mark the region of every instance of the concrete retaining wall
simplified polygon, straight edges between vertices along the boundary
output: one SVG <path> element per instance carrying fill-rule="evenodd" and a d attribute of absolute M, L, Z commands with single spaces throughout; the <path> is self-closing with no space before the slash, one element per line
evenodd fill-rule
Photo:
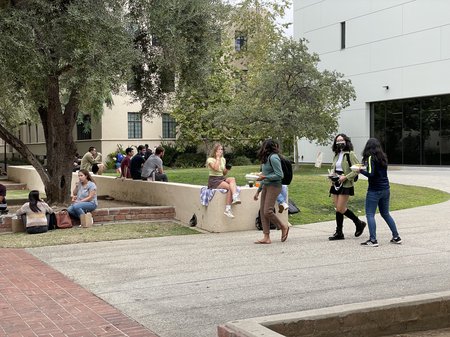
<path fill-rule="evenodd" d="M 97 185 L 99 195 L 108 195 L 119 200 L 141 203 L 147 205 L 174 206 L 176 214 L 175 218 L 183 223 L 188 224 L 191 217 L 195 214 L 197 218 L 197 227 L 210 232 L 223 232 L 255 229 L 255 221 L 259 208 L 259 202 L 252 200 L 257 188 L 241 187 L 241 205 L 231 206 L 235 219 L 230 219 L 223 214 L 225 206 L 225 194 L 217 192 L 207 207 L 202 205 L 200 201 L 200 194 L 201 186 L 188 184 L 127 180 L 117 179 L 113 177 L 95 175 L 94 178 Z M 36 189 L 44 192 L 44 186 L 38 174 L 32 166 L 8 166 L 8 179 L 18 182 L 26 183 L 29 189 Z M 284 222 L 288 223 L 288 214 L 285 212 L 279 215 Z M 72 182 L 73 187 L 77 179 L 77 174 L 74 172 Z"/>
<path fill-rule="evenodd" d="M 249 319 L 229 322 L 224 325 L 218 327 L 218 337 L 333 337 L 337 336 L 348 337 L 375 337 L 390 336 L 398 334 L 406 334 L 418 331 L 425 331 L 448 328 L 450 327 L 450 292 L 442 292 L 360 303 L 332 307 Z"/>

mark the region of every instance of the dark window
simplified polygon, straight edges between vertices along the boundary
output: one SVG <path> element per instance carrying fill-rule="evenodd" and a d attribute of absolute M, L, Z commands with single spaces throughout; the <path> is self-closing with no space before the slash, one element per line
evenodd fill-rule
<path fill-rule="evenodd" d="M 246 50 L 246 43 L 247 45 L 246 35 L 242 32 L 236 31 L 235 36 L 235 50 L 238 51 L 242 51 Z"/>
<path fill-rule="evenodd" d="M 127 91 L 135 91 L 137 89 L 136 80 L 137 82 L 136 78 L 133 78 L 127 82 Z"/>
<path fill-rule="evenodd" d="M 345 49 L 346 47 L 346 23 L 345 21 L 340 23 L 341 31 L 341 49 Z"/>
<path fill-rule="evenodd" d="M 83 117 L 82 121 L 77 123 L 77 140 L 86 140 L 91 139 L 91 116 L 89 115 L 83 115 Z"/>
<path fill-rule="evenodd" d="M 163 138 L 175 138 L 176 136 L 176 121 L 168 114 L 163 114 L 162 117 Z"/>
<path fill-rule="evenodd" d="M 371 103 L 371 135 L 379 139 L 388 157 L 390 163 L 397 164 L 424 165 L 450 165 L 450 95 L 427 97 Z"/>
<path fill-rule="evenodd" d="M 161 84 L 161 88 L 162 92 L 167 93 L 174 92 L 175 90 L 175 74 L 172 70 L 168 69 L 162 69 L 160 73 Z"/>
<path fill-rule="evenodd" d="M 38 124 L 35 124 L 36 138 L 36 142 L 39 142 L 39 131 Z"/>
<path fill-rule="evenodd" d="M 151 35 L 151 45 L 154 46 L 160 46 L 160 42 L 158 38 L 155 35 Z"/>
<path fill-rule="evenodd" d="M 424 98 L 421 103 L 421 142 L 422 164 L 427 165 L 440 165 L 440 130 L 441 116 L 440 97 Z"/>
<path fill-rule="evenodd" d="M 27 137 L 28 139 L 28 143 L 31 143 L 32 142 L 31 138 L 32 140 L 31 129 L 31 124 L 27 124 L 28 128 L 27 133 L 28 133 Z"/>
<path fill-rule="evenodd" d="M 129 139 L 138 138 L 142 138 L 142 113 L 130 112 L 128 114 L 128 137 Z"/>
<path fill-rule="evenodd" d="M 444 96 L 441 100 L 441 118 L 440 135 L 439 139 L 440 143 L 441 159 L 441 165 L 450 165 L 450 96 Z"/>

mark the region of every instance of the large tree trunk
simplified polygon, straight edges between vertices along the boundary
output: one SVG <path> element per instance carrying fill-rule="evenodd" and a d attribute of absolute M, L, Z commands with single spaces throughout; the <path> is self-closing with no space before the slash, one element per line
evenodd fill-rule
<path fill-rule="evenodd" d="M 71 184 L 73 163 L 76 152 L 76 148 L 72 133 L 76 120 L 76 115 L 78 111 L 78 94 L 74 91 L 72 92 L 64 111 L 63 112 L 59 96 L 59 85 L 57 76 L 49 76 L 48 99 L 48 108 L 41 107 L 39 111 L 44 131 L 46 141 L 47 157 L 47 171 L 49 179 L 44 182 L 48 203 L 68 204 L 70 201 L 71 192 L 70 190 Z"/>
<path fill-rule="evenodd" d="M 48 203 L 69 205 L 71 193 L 70 189 L 71 185 L 73 163 L 76 152 L 76 148 L 72 134 L 78 111 L 78 95 L 76 91 L 72 92 L 64 111 L 62 109 L 59 96 L 59 86 L 57 76 L 49 77 L 48 98 L 48 106 L 39 108 L 39 113 L 43 127 L 46 141 L 47 157 L 47 166 L 45 167 L 39 162 L 35 156 L 22 141 L 0 124 L 0 136 L 26 159 L 30 162 L 39 174 L 44 185 Z"/>

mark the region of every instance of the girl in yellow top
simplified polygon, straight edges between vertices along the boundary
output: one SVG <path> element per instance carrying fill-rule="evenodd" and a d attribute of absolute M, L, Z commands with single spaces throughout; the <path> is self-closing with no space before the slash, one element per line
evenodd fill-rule
<path fill-rule="evenodd" d="M 223 155 L 223 148 L 221 144 L 217 143 L 214 146 L 209 157 L 206 162 L 209 172 L 208 189 L 226 189 L 227 191 L 226 205 L 224 214 L 228 217 L 235 218 L 231 211 L 231 204 L 240 204 L 239 194 L 236 191 L 236 182 L 234 177 L 225 177 L 229 170 L 226 167 L 226 161 Z"/>

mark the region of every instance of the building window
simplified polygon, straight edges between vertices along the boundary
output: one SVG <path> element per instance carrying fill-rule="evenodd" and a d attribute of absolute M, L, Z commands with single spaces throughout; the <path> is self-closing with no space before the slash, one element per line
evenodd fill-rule
<path fill-rule="evenodd" d="M 137 88 L 137 79 L 134 77 L 128 81 L 127 84 L 127 91 L 135 91 Z"/>
<path fill-rule="evenodd" d="M 128 138 L 131 139 L 142 138 L 142 114 L 140 113 L 132 112 L 128 112 Z"/>
<path fill-rule="evenodd" d="M 83 115 L 82 121 L 77 123 L 77 140 L 86 140 L 91 139 L 91 116 L 89 115 Z"/>
<path fill-rule="evenodd" d="M 27 133 L 28 143 L 31 143 L 32 142 L 31 127 L 31 123 L 27 124 L 27 130 L 28 128 Z"/>
<path fill-rule="evenodd" d="M 346 22 L 344 21 L 340 23 L 341 31 L 341 49 L 345 49 L 346 47 Z"/>
<path fill-rule="evenodd" d="M 39 141 L 39 129 L 38 124 L 35 124 L 36 139 L 36 143 L 40 142 Z"/>
<path fill-rule="evenodd" d="M 235 50 L 238 51 L 242 51 L 246 50 L 247 44 L 246 36 L 242 32 L 236 31 L 235 36 Z"/>
<path fill-rule="evenodd" d="M 371 103 L 371 136 L 379 139 L 388 157 L 389 163 L 407 165 L 450 165 L 450 95 L 441 95 L 443 96 L 422 97 Z"/>
<path fill-rule="evenodd" d="M 176 121 L 168 114 L 163 114 L 162 117 L 163 139 L 169 138 L 175 138 L 176 136 Z"/>

